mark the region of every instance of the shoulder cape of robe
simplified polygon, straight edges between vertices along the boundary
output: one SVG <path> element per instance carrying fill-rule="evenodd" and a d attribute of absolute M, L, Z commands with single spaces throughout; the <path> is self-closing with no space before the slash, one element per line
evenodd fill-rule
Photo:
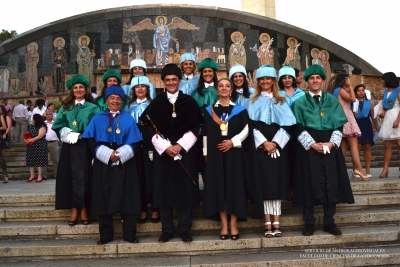
<path fill-rule="evenodd" d="M 69 110 L 65 110 L 63 106 L 60 109 L 53 124 L 52 128 L 57 134 L 60 139 L 59 132 L 63 127 L 67 127 L 71 129 L 75 132 L 83 133 L 83 132 L 93 117 L 100 112 L 99 107 L 92 103 L 86 101 L 83 106 L 79 108 L 71 105 Z M 74 126 L 73 124 L 74 119 L 78 123 Z"/>
<path fill-rule="evenodd" d="M 141 124 L 142 123 L 139 119 L 139 118 L 150 103 L 150 102 L 151 101 L 147 100 L 143 102 L 138 104 L 137 101 L 136 101 L 132 103 L 128 106 L 128 104 L 125 108 L 125 111 L 129 113 L 135 120 L 135 121 L 137 124 Z"/>
<path fill-rule="evenodd" d="M 126 112 L 121 111 L 120 115 L 115 117 L 112 121 L 112 126 L 110 123 L 107 111 L 103 111 L 98 114 L 92 119 L 82 135 L 82 138 L 93 138 L 97 142 L 112 144 L 116 144 L 119 146 L 126 144 L 130 144 L 142 141 L 142 138 L 139 131 L 135 121 L 132 116 Z M 115 133 L 117 128 L 121 129 L 120 130 L 120 134 Z M 112 130 L 111 133 L 106 130 L 111 126 Z"/>
<path fill-rule="evenodd" d="M 238 96 L 237 99 L 235 103 L 240 105 L 246 108 L 246 110 L 251 103 L 251 98 L 255 92 L 255 89 L 251 87 L 249 87 L 249 98 L 244 97 L 243 94 L 239 94 L 238 92 Z"/>
<path fill-rule="evenodd" d="M 293 103 L 293 102 L 297 100 L 297 99 L 305 94 L 304 91 L 298 88 L 295 88 L 295 90 L 292 96 L 289 96 L 284 89 L 280 90 L 279 91 L 280 94 L 286 98 L 286 102 L 290 107 Z"/>
<path fill-rule="evenodd" d="M 342 107 L 337 99 L 333 96 L 327 93 L 322 92 L 322 96 L 319 104 L 312 98 L 310 94 L 306 94 L 299 98 L 292 104 L 291 108 L 296 119 L 299 124 L 306 128 L 311 128 L 317 130 L 333 130 L 337 129 L 342 126 L 348 121 Z M 323 116 L 321 116 L 321 112 L 323 112 Z"/>
<path fill-rule="evenodd" d="M 218 101 L 218 97 L 216 89 L 214 86 L 210 86 L 207 88 L 203 88 L 203 96 L 199 95 L 199 94 L 196 89 L 192 92 L 191 96 L 195 99 L 198 104 L 198 106 L 202 107 L 210 105 L 215 103 Z"/>
<path fill-rule="evenodd" d="M 261 121 L 269 125 L 273 124 L 273 123 L 277 124 L 281 126 L 290 126 L 296 124 L 296 120 L 287 103 L 285 102 L 282 104 L 279 103 L 275 104 L 275 98 L 270 99 L 261 95 L 248 107 L 248 111 L 250 119 L 254 121 Z"/>
<path fill-rule="evenodd" d="M 179 86 L 179 90 L 185 94 L 190 95 L 191 95 L 193 91 L 197 88 L 200 76 L 199 75 L 195 75 L 192 79 L 188 80 L 187 80 L 183 78 L 182 79 Z"/>

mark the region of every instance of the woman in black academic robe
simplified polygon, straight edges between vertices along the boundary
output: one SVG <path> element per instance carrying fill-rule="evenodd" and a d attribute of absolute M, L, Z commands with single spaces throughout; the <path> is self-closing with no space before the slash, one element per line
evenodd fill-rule
<path fill-rule="evenodd" d="M 206 166 L 206 175 L 207 179 L 204 185 L 204 194 L 203 201 L 204 217 L 216 220 L 221 220 L 221 224 L 220 239 L 225 241 L 228 237 L 228 216 L 230 217 L 231 239 L 235 240 L 239 239 L 239 232 L 237 224 L 238 220 L 245 221 L 247 218 L 246 206 L 247 208 L 246 189 L 246 156 L 244 146 L 249 146 L 249 142 L 245 142 L 249 132 L 248 124 L 249 118 L 246 110 L 243 106 L 237 105 L 230 101 L 233 85 L 229 79 L 223 78 L 218 83 L 217 90 L 219 95 L 219 99 L 216 104 L 211 105 L 206 108 L 202 130 L 205 145 L 203 151 L 207 161 Z"/>
<path fill-rule="evenodd" d="M 264 65 L 257 70 L 257 82 L 256 93 L 253 95 L 251 104 L 248 108 L 249 116 L 252 121 L 251 127 L 254 135 L 255 143 L 253 149 L 255 149 L 257 166 L 261 183 L 265 217 L 265 230 L 264 234 L 267 238 L 283 236 L 280 229 L 281 200 L 286 200 L 289 196 L 289 164 L 287 147 L 286 145 L 290 138 L 289 127 L 296 123 L 294 115 L 285 101 L 285 97 L 278 93 L 279 88 L 275 69 L 269 65 Z"/>
<path fill-rule="evenodd" d="M 91 95 L 89 80 L 84 76 L 79 74 L 71 77 L 65 84 L 70 91 L 57 115 L 52 127 L 60 139 L 63 143 L 59 160 L 56 184 L 56 194 L 55 209 L 71 209 L 71 216 L 68 225 L 73 227 L 76 223 L 80 212 L 82 223 L 87 226 L 90 223 L 87 212 L 90 205 L 90 197 L 91 173 L 92 169 L 91 164 L 92 155 L 88 148 L 86 140 L 79 138 L 91 120 L 100 110 L 95 104 L 91 103 L 93 99 Z"/>

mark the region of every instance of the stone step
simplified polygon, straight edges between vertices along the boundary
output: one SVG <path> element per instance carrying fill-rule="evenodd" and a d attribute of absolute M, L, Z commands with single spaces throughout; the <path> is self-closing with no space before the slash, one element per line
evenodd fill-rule
<path fill-rule="evenodd" d="M 26 170 L 28 171 L 22 173 L 20 169 L 18 172 L 12 173 L 8 172 L 9 181 L 16 181 L 27 180 L 30 176 L 29 169 L 27 168 Z M 54 173 L 52 169 L 52 167 L 48 167 L 47 171 L 48 179 L 55 179 Z M 35 168 L 35 172 L 37 175 L 37 171 Z"/>
<path fill-rule="evenodd" d="M 8 184 L 0 187 L 0 206 L 54 206 L 55 196 L 55 179 L 52 179 L 41 182 L 43 183 L 27 183 L 26 181 L 16 180 L 10 180 Z M 372 173 L 373 177 L 368 181 L 357 181 L 351 180 L 352 191 L 355 196 L 360 195 L 366 195 L 364 200 L 357 200 L 356 205 L 350 205 L 351 207 L 360 205 L 362 206 L 371 205 L 373 200 L 371 194 L 382 194 L 381 198 L 397 198 L 397 194 L 392 197 L 384 195 L 387 194 L 396 194 L 400 193 L 400 178 L 391 177 L 392 173 L 397 176 L 398 170 L 392 171 L 395 168 L 391 168 L 389 174 L 389 178 L 383 179 L 376 178 L 379 170 L 372 169 Z M 290 209 L 290 202 L 283 202 L 283 208 Z M 385 203 L 397 205 L 399 203 L 396 202 L 392 203 Z M 51 171 L 49 167 L 49 175 Z M 23 178 L 27 179 L 28 177 Z"/>
<path fill-rule="evenodd" d="M 303 237 L 300 231 L 286 231 L 281 238 L 265 238 L 262 234 L 250 233 L 241 233 L 239 241 L 220 240 L 218 235 L 194 235 L 194 242 L 186 243 L 182 242 L 177 236 L 167 243 L 157 243 L 157 237 L 139 237 L 140 244 L 133 244 L 117 239 L 105 245 L 95 245 L 98 238 L 88 239 L 59 239 L 37 240 L 14 240 L 0 241 L 0 261 L 33 260 L 40 260 L 90 258 L 144 257 L 165 256 L 188 256 L 214 254 L 227 254 L 248 253 L 258 253 L 274 251 L 283 251 L 330 248 L 335 249 L 356 245 L 365 247 L 369 246 L 388 245 L 398 244 L 400 227 L 395 225 L 389 226 L 342 227 L 343 236 L 334 236 L 317 229 L 313 236 Z M 330 266 L 339 266 L 335 264 Z"/>
<path fill-rule="evenodd" d="M 35 266 L 45 267 L 62 266 L 75 266 L 98 267 L 121 266 L 141 267 L 146 266 L 173 267 L 183 266 L 200 267 L 263 267 L 267 266 L 272 267 L 282 267 L 305 266 L 311 267 L 330 266 L 341 266 L 345 267 L 364 266 L 400 266 L 400 245 L 389 245 L 391 246 L 367 247 L 357 247 L 323 248 L 316 252 L 311 249 L 306 249 L 294 251 L 274 252 L 241 253 L 217 255 L 174 256 L 140 257 L 141 258 L 123 257 L 104 259 L 66 259 L 50 260 L 35 262 Z M 11 262 L 2 262 L 2 267 L 25 267 L 33 265 L 33 261 Z"/>
<path fill-rule="evenodd" d="M 40 214 L 33 216 L 29 211 L 25 211 L 26 218 L 16 218 L 18 211 L 6 212 L 6 216 L 15 216 L 6 220 L 0 224 L 0 239 L 6 239 L 10 240 L 19 239 L 28 239 L 77 238 L 94 238 L 98 236 L 98 222 L 93 219 L 91 224 L 86 226 L 82 225 L 80 220 L 77 225 L 72 227 L 67 224 L 70 215 L 69 210 L 66 214 L 58 211 L 49 219 L 49 216 L 45 217 L 45 210 L 42 209 Z M 392 209 L 384 209 L 380 208 L 378 209 L 347 211 L 338 211 L 335 216 L 335 222 L 339 227 L 346 226 L 361 226 L 372 225 L 397 224 L 400 220 L 400 211 L 398 208 Z M 218 234 L 220 227 L 220 222 L 199 218 L 194 218 L 192 228 L 192 232 L 196 234 Z M 294 214 L 287 214 L 283 213 L 280 220 L 282 231 L 300 231 L 304 226 L 301 210 Z M 263 219 L 249 219 L 245 222 L 238 222 L 239 229 L 243 233 L 263 233 Z M 161 223 L 149 223 L 137 224 L 137 230 L 138 236 L 158 236 L 161 232 Z M 316 223 L 316 227 L 322 227 L 323 217 L 323 213 L 320 209 L 315 211 Z M 115 232 L 120 237 L 122 230 L 121 222 L 118 216 L 114 216 Z"/>

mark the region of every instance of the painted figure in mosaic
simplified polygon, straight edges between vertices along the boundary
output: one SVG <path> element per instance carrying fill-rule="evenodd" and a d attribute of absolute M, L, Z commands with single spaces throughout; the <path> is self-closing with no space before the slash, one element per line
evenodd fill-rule
<path fill-rule="evenodd" d="M 289 37 L 287 41 L 287 43 L 289 47 L 287 50 L 287 55 L 285 60 L 283 64 L 281 65 L 289 65 L 300 70 L 301 70 L 300 59 L 301 59 L 300 55 L 299 48 L 301 45 L 296 38 L 292 37 Z"/>
<path fill-rule="evenodd" d="M 90 39 L 89 37 L 84 35 L 79 38 L 78 41 L 79 48 L 77 56 L 78 69 L 78 73 L 83 75 L 87 77 L 90 81 L 92 75 L 93 67 L 93 56 L 88 46 L 90 43 Z"/>
<path fill-rule="evenodd" d="M 54 44 L 55 50 L 53 51 L 52 58 L 52 68 L 53 74 L 52 72 L 53 83 L 55 90 L 56 93 L 62 93 L 64 92 L 65 84 L 65 77 L 67 61 L 67 56 L 66 51 L 64 48 L 65 44 L 65 40 L 61 37 L 59 37 L 54 40 Z"/>
<path fill-rule="evenodd" d="M 233 43 L 230 47 L 229 52 L 229 59 L 230 65 L 231 67 L 237 64 L 241 65 L 246 66 L 246 53 L 245 49 L 243 45 L 245 38 L 241 32 L 236 31 L 231 34 L 231 39 Z"/>
<path fill-rule="evenodd" d="M 39 61 L 39 55 L 37 51 L 38 49 L 38 44 L 35 42 L 31 42 L 28 46 L 27 48 L 28 52 L 25 56 L 26 70 L 26 86 L 27 90 L 32 97 L 33 93 L 34 92 L 35 92 L 37 88 L 38 84 L 38 80 L 37 65 Z"/>
<path fill-rule="evenodd" d="M 166 62 L 166 54 L 168 54 L 169 42 L 171 37 L 170 35 L 168 26 L 164 24 L 164 19 L 166 23 L 166 21 L 165 17 L 161 16 L 156 19 L 156 21 L 157 27 L 153 36 L 153 46 L 156 50 L 157 51 L 156 56 L 156 64 L 157 66 L 161 65 L 164 66 Z"/>
<path fill-rule="evenodd" d="M 321 53 L 319 49 L 315 48 L 314 47 L 311 51 L 311 55 L 313 59 L 312 60 L 312 65 L 318 65 L 322 66 Z"/>
<path fill-rule="evenodd" d="M 261 45 L 257 50 L 256 45 L 252 50 L 256 52 L 257 52 L 257 56 L 259 60 L 259 66 L 266 65 L 264 64 L 269 64 L 274 67 L 274 52 L 272 48 L 272 42 L 275 40 L 266 33 L 262 33 L 259 38 Z"/>
<path fill-rule="evenodd" d="M 326 75 L 328 79 L 331 78 L 331 70 L 329 60 L 329 52 L 325 50 L 321 50 L 321 57 L 322 65 L 325 71 Z"/>
<path fill-rule="evenodd" d="M 194 25 L 187 22 L 177 17 L 173 18 L 171 23 L 167 24 L 167 16 L 157 16 L 155 20 L 156 25 L 152 24 L 151 20 L 148 18 L 132 26 L 128 31 L 132 32 L 146 30 L 154 30 L 153 41 L 153 46 L 156 51 L 155 63 L 157 67 L 164 67 L 168 62 L 169 43 L 171 38 L 177 45 L 177 50 L 179 50 L 179 46 L 178 39 L 171 36 L 169 31 L 173 29 L 198 30 L 199 28 Z"/>
<path fill-rule="evenodd" d="M 0 93 L 7 93 L 9 87 L 10 79 L 10 72 L 8 68 L 6 67 L 0 67 Z"/>

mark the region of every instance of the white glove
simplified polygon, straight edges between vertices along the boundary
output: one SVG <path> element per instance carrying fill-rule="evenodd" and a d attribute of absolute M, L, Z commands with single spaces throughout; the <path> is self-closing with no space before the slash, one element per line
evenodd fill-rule
<path fill-rule="evenodd" d="M 274 152 L 270 153 L 267 154 L 272 156 L 271 157 L 271 158 L 275 158 L 280 157 L 280 154 L 278 149 L 277 148 Z"/>
<path fill-rule="evenodd" d="M 329 146 L 323 145 L 323 150 L 324 154 L 329 153 L 330 153 L 330 151 L 328 147 Z"/>
<path fill-rule="evenodd" d="M 80 133 L 72 132 L 70 132 L 66 138 L 66 141 L 71 144 L 75 144 L 78 140 L 80 136 Z"/>
<path fill-rule="evenodd" d="M 150 161 L 153 161 L 153 151 L 149 151 L 148 154 Z"/>
<path fill-rule="evenodd" d="M 182 157 L 179 153 L 178 155 L 174 157 L 174 161 L 179 160 L 183 159 L 182 158 Z"/>

